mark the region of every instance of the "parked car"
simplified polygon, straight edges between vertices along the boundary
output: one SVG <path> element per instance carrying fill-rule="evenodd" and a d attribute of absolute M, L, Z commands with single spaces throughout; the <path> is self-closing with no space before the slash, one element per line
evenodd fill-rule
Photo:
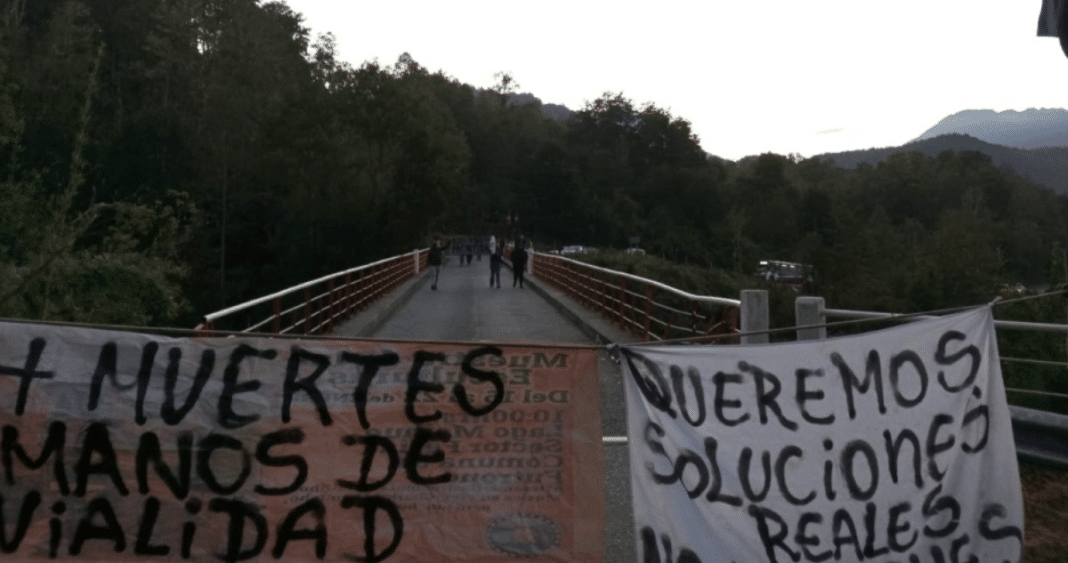
<path fill-rule="evenodd" d="M 799 263 L 775 260 L 762 260 L 759 264 L 756 273 L 756 275 L 770 281 L 794 285 L 801 285 L 812 280 L 812 267 L 808 265 Z"/>
<path fill-rule="evenodd" d="M 1017 295 L 1026 293 L 1027 289 L 1025 285 L 1021 283 L 1017 283 L 1013 284 L 1009 283 L 1006 283 L 1001 286 L 1000 293 L 1003 295 Z"/>

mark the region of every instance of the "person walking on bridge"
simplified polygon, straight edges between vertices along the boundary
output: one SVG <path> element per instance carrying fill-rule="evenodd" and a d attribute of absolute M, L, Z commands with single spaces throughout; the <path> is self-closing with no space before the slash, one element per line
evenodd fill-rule
<path fill-rule="evenodd" d="M 503 258 L 502 249 L 498 246 L 494 244 L 491 244 L 489 263 L 490 263 L 490 287 L 500 288 L 500 271 L 502 266 Z"/>
<path fill-rule="evenodd" d="M 436 290 L 441 267 L 443 260 L 443 246 L 441 241 L 436 236 L 429 250 L 428 257 L 428 264 L 433 271 L 433 282 L 431 288 L 432 290 Z"/>
<path fill-rule="evenodd" d="M 516 242 L 511 258 L 512 259 L 513 279 L 513 288 L 517 285 L 522 289 L 524 280 L 524 274 L 528 258 L 528 254 L 525 248 L 526 242 L 522 236 Z"/>

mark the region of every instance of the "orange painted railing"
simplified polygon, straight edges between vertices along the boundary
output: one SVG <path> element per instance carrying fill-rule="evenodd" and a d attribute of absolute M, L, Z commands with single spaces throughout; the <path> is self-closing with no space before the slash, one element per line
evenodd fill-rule
<path fill-rule="evenodd" d="M 534 252 L 531 273 L 538 279 L 575 299 L 625 330 L 646 341 L 690 338 L 711 343 L 738 343 L 740 300 L 720 297 L 695 295 L 647 278 L 595 266 L 560 256 Z"/>
<path fill-rule="evenodd" d="M 200 331 L 223 331 L 286 334 L 325 334 L 341 323 L 427 268 L 428 250 L 422 249 L 342 271 L 206 315 L 196 329 Z"/>

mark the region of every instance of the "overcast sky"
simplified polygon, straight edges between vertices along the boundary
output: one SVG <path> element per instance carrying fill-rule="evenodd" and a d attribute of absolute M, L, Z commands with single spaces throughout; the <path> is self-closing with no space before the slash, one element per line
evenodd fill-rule
<path fill-rule="evenodd" d="M 607 91 L 621 92 L 638 106 L 648 101 L 690 122 L 705 151 L 732 160 L 765 152 L 798 153 L 805 157 L 828 152 L 900 145 L 916 137 L 948 115 L 966 109 L 1018 110 L 1068 107 L 1068 62 L 1055 39 L 1035 36 L 1041 0 L 897 0 L 893 2 L 845 0 L 674 0 L 642 1 L 542 0 L 538 2 L 464 0 L 286 0 L 315 35 L 327 32 L 335 34 L 339 58 L 355 66 L 374 60 L 387 67 L 406 51 L 421 65 L 476 87 L 492 87 L 497 71 L 510 72 L 522 91 L 577 111 Z"/>

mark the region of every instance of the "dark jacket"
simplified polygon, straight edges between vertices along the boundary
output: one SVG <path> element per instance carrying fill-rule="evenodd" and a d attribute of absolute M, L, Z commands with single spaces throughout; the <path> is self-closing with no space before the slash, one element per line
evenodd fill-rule
<path fill-rule="evenodd" d="M 435 244 L 431 246 L 428 256 L 428 264 L 431 266 L 441 266 L 443 258 L 443 251 L 441 247 Z"/>
<path fill-rule="evenodd" d="M 523 268 L 526 264 L 528 259 L 528 255 L 527 251 L 520 246 L 517 246 L 513 251 L 511 256 L 512 262 L 514 268 Z"/>

